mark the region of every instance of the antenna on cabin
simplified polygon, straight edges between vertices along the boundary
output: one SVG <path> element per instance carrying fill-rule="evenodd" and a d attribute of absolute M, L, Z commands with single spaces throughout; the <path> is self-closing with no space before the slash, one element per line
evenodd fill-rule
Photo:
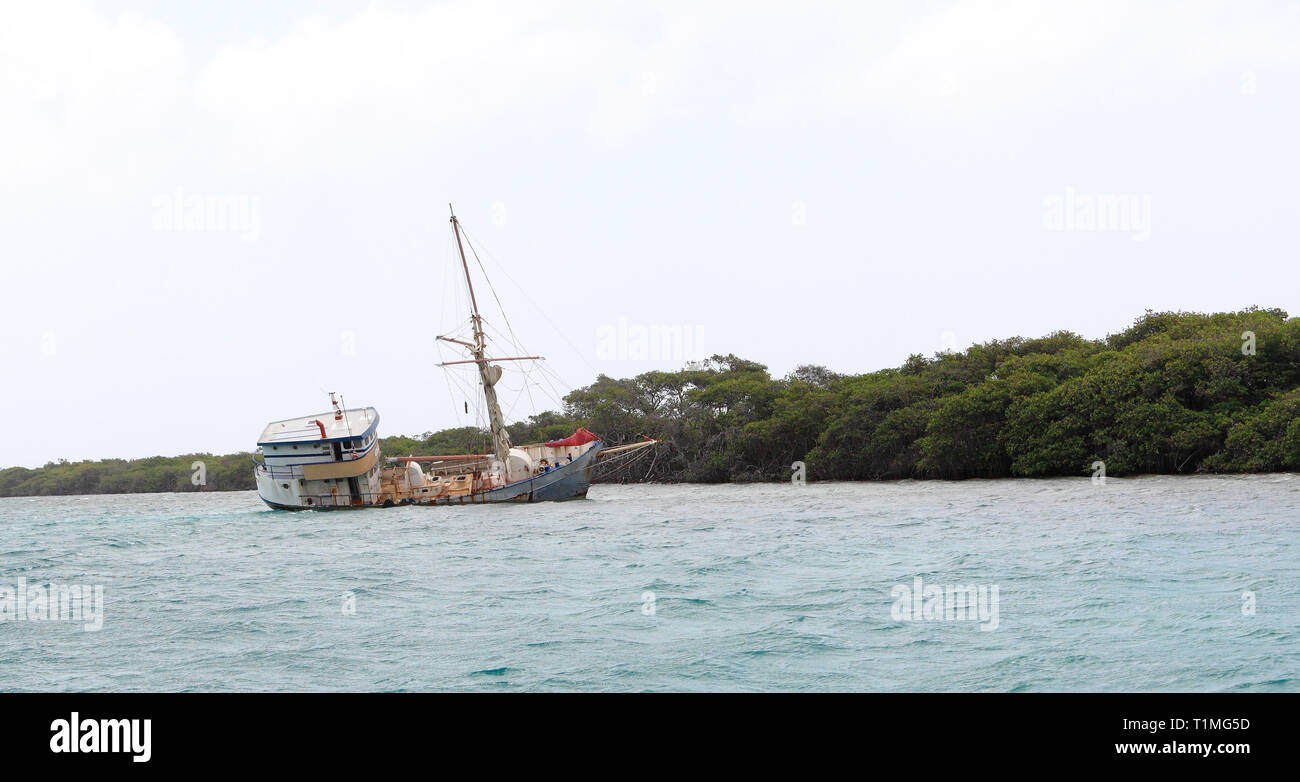
<path fill-rule="evenodd" d="M 336 420 L 343 417 L 343 415 L 346 411 L 346 402 L 340 393 L 339 398 L 341 403 L 342 411 L 337 413 L 336 414 Z M 345 423 L 349 436 L 353 436 L 353 432 L 350 420 L 346 420 Z"/>

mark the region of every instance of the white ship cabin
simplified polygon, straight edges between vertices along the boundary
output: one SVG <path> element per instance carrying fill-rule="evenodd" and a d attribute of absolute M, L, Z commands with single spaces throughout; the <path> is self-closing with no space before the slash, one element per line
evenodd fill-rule
<path fill-rule="evenodd" d="M 301 508 L 368 505 L 380 491 L 380 471 L 377 427 L 380 418 L 375 408 L 341 409 L 337 407 L 329 412 L 269 423 L 258 440 L 258 452 L 262 458 L 255 471 L 258 490 L 263 500 L 274 507 Z"/>

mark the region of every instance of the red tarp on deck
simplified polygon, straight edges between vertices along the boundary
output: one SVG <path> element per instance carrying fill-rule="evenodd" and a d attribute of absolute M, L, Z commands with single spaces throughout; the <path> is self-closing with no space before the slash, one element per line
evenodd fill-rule
<path fill-rule="evenodd" d="M 574 434 L 569 437 L 559 440 L 543 443 L 548 447 L 566 447 L 582 445 L 599 439 L 598 437 L 586 429 L 579 427 Z"/>

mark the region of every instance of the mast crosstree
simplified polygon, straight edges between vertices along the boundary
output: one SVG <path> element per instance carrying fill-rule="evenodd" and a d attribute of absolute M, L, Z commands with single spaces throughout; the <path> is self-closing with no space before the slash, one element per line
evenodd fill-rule
<path fill-rule="evenodd" d="M 459 222 L 452 209 L 450 220 L 454 230 L 458 249 L 469 292 L 471 307 L 471 320 L 473 331 L 473 342 L 469 343 L 462 340 L 439 336 L 438 339 L 463 345 L 469 348 L 473 358 L 465 361 L 444 362 L 439 366 L 470 363 L 477 364 L 489 415 L 495 454 L 505 470 L 509 453 L 512 446 L 494 386 L 501 378 L 503 368 L 490 363 L 491 361 L 528 360 L 541 358 L 537 356 L 506 357 L 490 359 L 486 357 L 486 338 L 460 233 Z"/>

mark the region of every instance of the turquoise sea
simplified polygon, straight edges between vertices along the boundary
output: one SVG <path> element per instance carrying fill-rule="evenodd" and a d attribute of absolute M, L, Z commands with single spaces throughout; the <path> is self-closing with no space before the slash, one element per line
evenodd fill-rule
<path fill-rule="evenodd" d="M 551 504 L 294 513 L 269 511 L 253 493 L 168 494 L 0 499 L 0 591 L 15 595 L 0 627 L 0 691 L 134 691 L 1167 691 L 1300 690 L 1300 475 L 1109 478 L 1104 486 L 1080 479 L 758 485 L 596 485 L 587 500 Z M 102 629 L 86 630 L 82 621 L 15 618 L 18 583 L 103 586 Z M 923 586 L 982 588 L 997 621 L 899 615 L 919 577 Z"/>

